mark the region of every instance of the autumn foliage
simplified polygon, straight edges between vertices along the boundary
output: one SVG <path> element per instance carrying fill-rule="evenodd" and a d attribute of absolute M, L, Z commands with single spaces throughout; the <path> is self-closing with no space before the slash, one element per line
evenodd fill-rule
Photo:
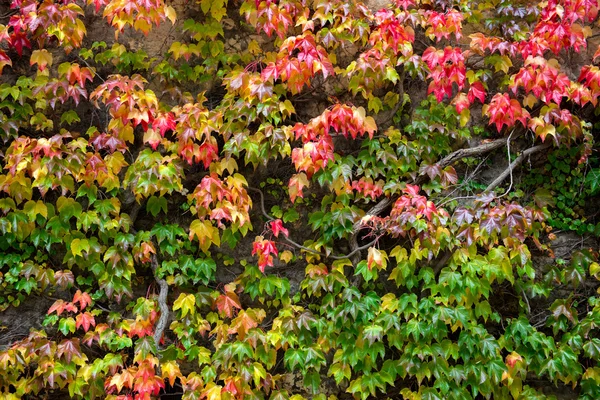
<path fill-rule="evenodd" d="M 151 399 L 160 398 L 208 399 L 395 398 L 411 399 L 546 398 L 548 387 L 569 390 L 584 399 L 600 399 L 600 268 L 598 261 L 600 166 L 597 150 L 600 83 L 597 0 L 394 0 L 382 3 L 329 0 L 201 0 L 179 4 L 157 0 L 13 0 L 0 7 L 0 307 L 6 311 L 49 299 L 47 312 L 21 337 L 0 338 L 0 393 L 3 398 Z M 556 254 L 551 241 L 565 230 L 586 236 L 565 254 Z M 160 41 L 160 51 L 147 47 Z"/>

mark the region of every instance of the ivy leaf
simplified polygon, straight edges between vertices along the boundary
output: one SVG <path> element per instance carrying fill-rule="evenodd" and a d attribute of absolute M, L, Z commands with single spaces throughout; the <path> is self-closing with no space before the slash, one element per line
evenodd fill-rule
<path fill-rule="evenodd" d="M 82 252 L 85 251 L 87 254 L 90 250 L 90 245 L 88 240 L 86 239 L 74 239 L 71 243 L 71 251 L 74 256 L 83 256 Z"/>
<path fill-rule="evenodd" d="M 193 294 L 186 295 L 182 292 L 174 303 L 173 310 L 175 311 L 181 309 L 181 318 L 185 317 L 189 312 L 191 316 L 195 314 L 195 308 L 196 300 Z"/>
<path fill-rule="evenodd" d="M 31 55 L 30 60 L 30 65 L 37 64 L 40 71 L 44 71 L 47 66 L 51 66 L 53 58 L 51 53 L 44 49 L 39 50 L 34 50 Z"/>
<path fill-rule="evenodd" d="M 150 196 L 147 202 L 146 208 L 155 218 L 162 210 L 166 215 L 167 211 L 167 199 L 164 197 Z"/>
<path fill-rule="evenodd" d="M 536 205 L 541 208 L 549 206 L 549 207 L 553 207 L 555 203 L 554 197 L 548 189 L 544 188 L 538 188 L 533 195 Z"/>
<path fill-rule="evenodd" d="M 592 338 L 592 339 L 585 344 L 584 344 L 583 348 L 585 352 L 586 357 L 596 360 L 600 360 L 600 339 L 596 338 Z"/>
<path fill-rule="evenodd" d="M 69 318 L 63 318 L 59 320 L 59 326 L 58 328 L 61 333 L 66 336 L 70 333 L 74 333 L 76 329 L 76 320 L 71 317 L 67 317 Z"/>
<path fill-rule="evenodd" d="M 368 263 L 367 265 L 370 271 L 375 264 L 379 269 L 386 269 L 387 263 L 387 254 L 383 251 L 378 250 L 374 247 L 370 247 L 368 250 Z"/>
<path fill-rule="evenodd" d="M 241 309 L 241 305 L 238 296 L 233 292 L 226 292 L 225 294 L 219 295 L 215 303 L 219 311 L 229 318 L 232 318 L 236 310 Z"/>
<path fill-rule="evenodd" d="M 61 119 L 60 120 L 61 124 L 65 124 L 70 125 L 74 123 L 75 122 L 80 122 L 81 120 L 76 111 L 74 110 L 68 110 L 61 115 Z"/>
<path fill-rule="evenodd" d="M 177 378 L 181 376 L 181 372 L 179 366 L 177 362 L 173 360 L 161 364 L 162 379 L 168 379 L 170 387 L 173 387 Z"/>
<path fill-rule="evenodd" d="M 319 388 L 321 381 L 320 374 L 316 371 L 312 371 L 305 374 L 303 382 L 305 387 L 309 388 L 310 392 L 314 394 L 318 393 L 319 392 Z"/>
<path fill-rule="evenodd" d="M 235 318 L 231 322 L 230 327 L 227 333 L 232 334 L 237 333 L 240 340 L 243 340 L 250 329 L 255 328 L 258 324 L 256 316 L 256 313 L 251 310 L 245 311 L 241 310 Z"/>
<path fill-rule="evenodd" d="M 89 330 L 90 326 L 96 326 L 96 323 L 93 315 L 89 312 L 85 312 L 85 313 L 78 314 L 76 318 L 76 328 L 78 329 L 82 327 L 85 333 Z"/>
<path fill-rule="evenodd" d="M 57 347 L 57 351 L 56 353 L 58 357 L 64 358 L 67 363 L 69 363 L 75 358 L 78 362 L 82 357 L 82 355 L 79 344 L 79 339 L 76 338 L 72 339 L 66 339 L 61 342 Z"/>
<path fill-rule="evenodd" d="M 483 85 L 480 81 L 476 81 L 476 82 L 471 83 L 468 93 L 468 99 L 471 104 L 474 103 L 474 100 L 477 99 L 482 103 L 484 103 L 486 94 L 485 89 Z"/>
<path fill-rule="evenodd" d="M 498 132 L 500 132 L 503 126 L 505 125 L 509 128 L 515 125 L 516 120 L 521 122 L 523 126 L 527 127 L 527 121 L 530 117 L 528 112 L 522 108 L 519 102 L 515 99 L 510 99 L 507 93 L 502 94 L 498 93 L 492 98 L 490 104 L 483 105 L 483 113 L 488 116 L 490 120 L 489 124 L 495 124 Z"/>
<path fill-rule="evenodd" d="M 206 400 L 221 400 L 222 387 L 212 382 L 209 382 L 205 387 L 203 391 L 202 392 L 202 398 L 206 398 Z"/>
<path fill-rule="evenodd" d="M 308 187 L 309 183 L 306 173 L 303 172 L 293 175 L 289 182 L 289 195 L 293 204 L 298 196 L 304 198 L 303 191 L 304 187 Z"/>
<path fill-rule="evenodd" d="M 283 227 L 283 224 L 280 218 L 276 220 L 270 222 L 271 231 L 272 230 L 275 237 L 279 237 L 279 233 L 283 233 L 287 238 L 289 235 L 289 233 L 287 229 Z"/>
<path fill-rule="evenodd" d="M 279 256 L 279 259 L 285 263 L 287 264 L 288 263 L 292 260 L 294 256 L 292 252 L 288 250 L 284 250 L 286 251 L 281 252 Z"/>
<path fill-rule="evenodd" d="M 210 221 L 206 220 L 197 220 L 192 221 L 190 226 L 190 230 L 189 239 L 192 240 L 196 237 L 200 243 L 200 247 L 205 253 L 209 247 L 213 244 L 220 247 L 220 240 L 218 228 L 213 226 Z"/>
<path fill-rule="evenodd" d="M 177 18 L 175 9 L 171 6 L 166 6 L 164 10 L 164 15 L 170 20 L 172 24 L 175 24 Z M 173 386 L 172 383 L 171 386 Z"/>

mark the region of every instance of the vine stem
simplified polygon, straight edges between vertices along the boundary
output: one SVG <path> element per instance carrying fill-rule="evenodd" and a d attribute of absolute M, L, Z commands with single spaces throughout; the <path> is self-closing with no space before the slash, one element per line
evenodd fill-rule
<path fill-rule="evenodd" d="M 156 324 L 154 333 L 153 338 L 158 349 L 159 344 L 167 325 L 170 311 L 167 303 L 167 299 L 169 288 L 168 284 L 165 279 L 159 278 L 157 274 L 158 266 L 158 260 L 156 255 L 152 255 L 151 261 L 153 274 L 156 282 L 160 289 L 158 298 L 158 302 L 161 313 L 159 319 Z"/>

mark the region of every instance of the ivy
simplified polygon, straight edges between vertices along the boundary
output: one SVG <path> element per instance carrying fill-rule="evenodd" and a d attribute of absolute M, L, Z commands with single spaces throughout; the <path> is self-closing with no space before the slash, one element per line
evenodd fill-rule
<path fill-rule="evenodd" d="M 597 200 L 600 192 L 596 119 L 600 82 L 595 43 L 599 3 L 595 0 L 550 0 L 543 3 L 397 0 L 383 6 L 335 0 L 202 1 L 184 7 L 162 1 L 89 0 L 85 2 L 14 0 L 0 11 L 0 292 L 0 310 L 42 308 L 44 313 L 25 336 L 8 330 L 0 350 L 0 393 L 7 398 L 151 399 L 169 395 L 192 399 L 402 398 L 406 399 L 545 398 L 547 386 L 571 387 L 584 400 L 600 397 L 600 322 Z M 573 234 L 581 235 L 573 245 L 561 246 Z M 160 51 L 145 44 L 161 40 Z"/>

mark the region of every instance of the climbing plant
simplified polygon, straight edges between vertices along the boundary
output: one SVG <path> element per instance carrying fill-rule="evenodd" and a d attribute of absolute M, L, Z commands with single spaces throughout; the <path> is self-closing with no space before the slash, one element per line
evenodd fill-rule
<path fill-rule="evenodd" d="M 205 0 L 179 3 L 160 0 L 13 0 L 0 7 L 0 309 L 9 310 L 49 300 L 48 308 L 24 337 L 4 341 L 0 350 L 0 390 L 3 398 L 147 399 L 171 396 L 189 399 L 401 398 L 405 399 L 546 398 L 548 388 L 572 391 L 584 399 L 600 398 L 600 319 L 597 209 L 600 171 L 597 154 L 599 81 L 598 0 L 393 0 L 388 2 L 325 0 Z M 558 229 L 586 235 L 568 253 L 555 256 Z"/>

